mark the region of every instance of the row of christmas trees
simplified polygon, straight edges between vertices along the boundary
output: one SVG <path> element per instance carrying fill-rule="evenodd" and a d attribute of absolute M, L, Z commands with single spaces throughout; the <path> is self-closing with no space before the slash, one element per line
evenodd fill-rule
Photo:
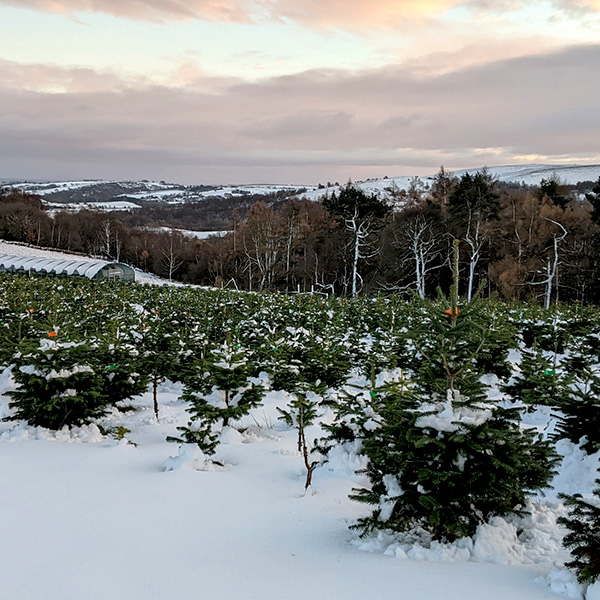
<path fill-rule="evenodd" d="M 307 487 L 318 460 L 310 451 L 305 429 L 316 417 L 319 405 L 328 404 L 337 416 L 317 446 L 324 460 L 335 445 L 347 445 L 366 458 L 370 489 L 357 491 L 354 497 L 373 506 L 373 514 L 356 524 L 361 530 L 425 528 L 434 539 L 449 540 L 474 534 L 477 526 L 493 516 L 519 511 L 529 495 L 549 484 L 558 460 L 551 440 L 545 440 L 521 424 L 521 413 L 543 403 L 561 412 L 554 438 L 568 438 L 591 453 L 599 450 L 600 322 L 594 309 L 578 307 L 541 311 L 536 307 L 507 306 L 477 299 L 461 304 L 454 285 L 452 295 L 432 301 L 415 298 L 408 304 L 396 298 L 344 299 L 237 294 L 231 292 L 100 284 L 84 281 L 0 277 L 3 335 L 0 356 L 5 366 L 11 365 L 16 387 L 11 394 L 12 418 L 52 428 L 88 422 L 152 386 L 158 417 L 157 385 L 166 378 L 183 382 L 190 420 L 177 439 L 198 444 L 209 457 L 215 453 L 221 429 L 237 420 L 260 403 L 265 391 L 256 378 L 260 371 L 268 372 L 271 388 L 290 392 L 290 405 L 281 409 L 283 419 L 298 430 L 298 447 L 307 468 Z M 565 521 L 575 557 L 574 566 L 582 579 L 594 579 L 599 574 L 598 509 L 578 496 L 569 498 L 573 516 Z M 351 369 L 358 369 L 370 377 L 372 385 L 352 391 L 345 385 Z M 396 376 L 379 386 L 377 374 L 395 369 Z M 491 400 L 489 393 L 501 381 L 503 401 Z"/>

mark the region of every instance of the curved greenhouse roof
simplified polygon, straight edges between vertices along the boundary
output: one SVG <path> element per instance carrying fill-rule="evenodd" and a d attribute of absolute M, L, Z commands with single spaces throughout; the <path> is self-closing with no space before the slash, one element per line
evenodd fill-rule
<path fill-rule="evenodd" d="M 122 263 L 102 261 L 86 261 L 79 259 L 57 259 L 38 257 L 28 257 L 0 254 L 0 272 L 23 273 L 56 276 L 85 277 L 96 280 L 101 279 L 135 281 L 135 274 L 133 268 Z"/>

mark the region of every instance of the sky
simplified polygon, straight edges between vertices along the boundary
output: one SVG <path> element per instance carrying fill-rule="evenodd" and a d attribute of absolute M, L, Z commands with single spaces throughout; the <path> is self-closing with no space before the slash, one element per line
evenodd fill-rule
<path fill-rule="evenodd" d="M 448 170 L 521 163 L 600 164 L 600 0 L 95 0 L 0 0 L 0 179 L 153 179 L 191 184 L 264 183 L 306 184 L 435 173 L 442 164 Z"/>

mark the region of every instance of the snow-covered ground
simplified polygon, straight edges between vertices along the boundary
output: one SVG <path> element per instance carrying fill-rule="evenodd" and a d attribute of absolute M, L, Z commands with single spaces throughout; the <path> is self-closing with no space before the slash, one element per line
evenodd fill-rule
<path fill-rule="evenodd" d="M 212 598 L 221 600 L 390 599 L 421 600 L 531 600 L 583 597 L 574 577 L 560 566 L 566 558 L 555 517 L 563 511 L 553 499 L 557 489 L 533 509 L 531 516 L 520 519 L 497 519 L 479 530 L 474 543 L 464 540 L 446 546 L 437 544 L 429 548 L 388 535 L 361 539 L 347 527 L 367 509 L 347 498 L 352 488 L 366 483 L 355 471 L 355 457 L 341 454 L 315 471 L 312 493 L 305 493 L 302 460 L 296 449 L 296 433 L 277 419 L 276 407 L 288 402 L 284 392 L 269 392 L 263 404 L 233 429 L 226 429 L 216 455 L 225 468 L 206 464 L 196 447 L 165 442 L 168 435 L 177 435 L 176 426 L 186 424 L 185 403 L 179 399 L 180 389 L 170 383 L 160 388 L 160 419 L 153 418 L 151 393 L 134 399 L 135 413 L 113 413 L 99 423 L 105 428 L 125 427 L 130 430 L 121 441 L 101 434 L 95 425 L 58 433 L 7 422 L 0 425 L 0 513 L 3 522 L 0 549 L 1 598 L 9 600 L 147 600 Z M 598 467 L 598 456 L 589 459 L 568 443 L 561 450 L 567 454 L 566 470 L 561 471 L 562 486 L 588 473 L 590 459 Z M 8 371 L 0 376 L 0 393 L 13 386 Z M 9 413 L 6 396 L 0 396 L 0 417 Z M 307 434 L 311 440 L 322 432 L 314 425 Z"/>
<path fill-rule="evenodd" d="M 147 227 L 146 230 L 162 233 L 168 233 L 172 231 L 175 231 L 187 237 L 204 240 L 213 237 L 223 237 L 232 232 L 230 231 L 198 231 L 175 228 L 165 227 Z"/>
<path fill-rule="evenodd" d="M 77 212 L 83 210 L 94 210 L 106 212 L 121 211 L 130 211 L 140 209 L 141 207 L 133 202 L 123 201 L 111 201 L 109 202 L 89 202 L 59 203 L 48 202 L 45 205 L 50 213 L 61 211 Z"/>
<path fill-rule="evenodd" d="M 284 407 L 288 399 L 284 392 L 270 392 L 263 403 L 233 429 L 225 430 L 215 458 L 225 464 L 224 469 L 207 464 L 196 448 L 167 442 L 188 419 L 178 386 L 170 384 L 161 387 L 159 421 L 154 417 L 150 392 L 134 399 L 135 413 L 111 413 L 99 423 L 104 429 L 128 428 L 123 440 L 102 434 L 96 425 L 56 432 L 1 420 L 10 414 L 6 393 L 13 385 L 8 369 L 0 374 L 0 600 L 194 600 L 207 598 L 218 600 L 508 600 L 582 600 L 585 591 L 562 565 L 569 557 L 560 544 L 563 532 L 555 520 L 565 512 L 557 497 L 559 492 L 591 494 L 600 464 L 600 453 L 589 456 L 568 441 L 557 444 L 563 461 L 551 489 L 532 503 L 530 516 L 495 520 L 480 528 L 474 540 L 461 540 L 450 545 L 428 545 L 385 533 L 362 539 L 348 527 L 369 509 L 347 498 L 352 488 L 365 485 L 356 456 L 340 451 L 314 473 L 312 493 L 304 493 L 305 471 L 296 447 L 296 433 L 278 420 L 277 406 Z M 66 254 L 0 242 L 0 253 L 64 258 Z M 527 415 L 526 424 L 544 430 L 551 415 L 549 409 Z M 587 590 L 586 600 L 600 600 L 600 583 Z M 319 427 L 313 425 L 306 434 L 310 441 L 322 435 Z"/>

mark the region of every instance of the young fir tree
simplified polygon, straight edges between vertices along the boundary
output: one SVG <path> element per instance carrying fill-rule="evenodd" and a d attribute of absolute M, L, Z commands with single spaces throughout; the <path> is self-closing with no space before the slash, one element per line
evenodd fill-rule
<path fill-rule="evenodd" d="M 573 378 L 558 362 L 557 355 L 543 350 L 537 346 L 531 349 L 521 348 L 522 358 L 520 365 L 520 372 L 514 376 L 511 382 L 503 387 L 503 391 L 513 398 L 520 401 L 529 406 L 543 405 L 553 407 L 560 407 L 567 393 Z"/>
<path fill-rule="evenodd" d="M 377 425 L 363 441 L 363 451 L 368 459 L 367 473 L 372 487 L 356 491 L 354 499 L 376 506 L 374 512 L 355 525 L 365 533 L 373 529 L 409 530 L 421 526 L 436 539 L 449 541 L 474 534 L 478 525 L 484 523 L 494 516 L 517 512 L 524 506 L 527 496 L 547 485 L 553 473 L 554 452 L 549 444 L 538 440 L 533 432 L 521 429 L 518 410 L 504 408 L 488 400 L 478 361 L 494 339 L 493 347 L 506 333 L 502 317 L 491 305 L 477 298 L 459 305 L 457 251 L 455 245 L 455 275 L 451 296 L 444 303 L 415 298 L 414 303 L 420 314 L 420 325 L 409 333 L 422 360 L 408 390 L 379 390 L 377 396 Z"/>
<path fill-rule="evenodd" d="M 566 527 L 570 531 L 563 540 L 563 545 L 570 550 L 574 559 L 565 565 L 575 570 L 579 583 L 594 582 L 600 577 L 600 486 L 593 491 L 595 498 L 593 503 L 585 500 L 580 494 L 561 496 L 569 510 L 569 517 L 559 517 L 558 522 Z M 600 479 L 595 482 L 600 485 Z"/>
<path fill-rule="evenodd" d="M 141 323 L 141 331 L 137 331 L 141 353 L 139 358 L 140 372 L 143 376 L 149 378 L 152 385 L 154 414 L 157 420 L 159 416 L 158 389 L 159 384 L 174 377 L 179 365 L 179 355 L 180 351 L 179 338 L 176 330 L 177 324 L 163 306 L 163 315 L 158 309 L 146 310 Z"/>
<path fill-rule="evenodd" d="M 189 373 L 184 388 L 183 399 L 190 402 L 188 412 L 191 416 L 188 426 L 178 428 L 182 433 L 181 438 L 170 438 L 170 440 L 188 443 L 196 443 L 203 452 L 208 455 L 214 454 L 219 443 L 219 438 L 223 428 L 247 414 L 253 408 L 259 405 L 264 395 L 264 388 L 249 380 L 256 373 L 246 350 L 237 344 L 226 341 L 221 345 L 211 350 L 207 358 L 198 362 L 195 376 Z"/>
<path fill-rule="evenodd" d="M 586 361 L 588 364 L 581 366 L 582 357 L 575 357 L 578 367 L 572 376 L 572 383 L 565 391 L 559 405 L 560 411 L 556 428 L 553 439 L 567 439 L 576 444 L 583 440 L 582 447 L 587 453 L 592 454 L 600 450 L 600 375 L 597 370 L 596 357 L 588 357 Z"/>
<path fill-rule="evenodd" d="M 310 331 L 302 327 L 289 327 L 276 339 L 272 349 L 272 356 L 269 367 L 269 372 L 273 389 L 286 391 L 291 396 L 286 408 L 277 408 L 283 421 L 290 427 L 295 428 L 298 433 L 297 448 L 303 459 L 307 474 L 305 482 L 305 490 L 311 486 L 313 472 L 318 462 L 310 458 L 311 451 L 306 436 L 306 428 L 312 425 L 317 415 L 319 399 L 315 392 L 323 389 L 328 384 L 320 378 L 336 377 L 333 365 L 332 373 L 326 374 L 324 370 L 328 364 L 327 357 L 327 346 L 323 347 Z M 320 367 L 316 364 L 321 356 Z"/>
<path fill-rule="evenodd" d="M 130 399 L 147 391 L 149 380 L 148 375 L 141 373 L 139 352 L 136 346 L 127 340 L 113 340 L 104 338 L 98 341 L 97 359 L 99 364 L 98 371 L 103 380 L 103 394 L 109 404 L 114 405 L 119 402 Z"/>
<path fill-rule="evenodd" d="M 43 339 L 37 342 L 25 341 L 20 345 L 20 351 L 14 358 L 13 378 L 16 384 L 16 389 L 8 393 L 12 400 L 10 406 L 17 409 L 11 420 L 25 419 L 30 425 L 59 429 L 65 426 L 80 425 L 104 414 L 107 407 L 107 399 L 104 393 L 104 384 L 96 357 L 97 347 L 85 341 L 81 342 L 62 341 L 56 331 L 51 331 L 49 339 Z"/>
<path fill-rule="evenodd" d="M 291 399 L 286 409 L 278 408 L 280 413 L 280 417 L 288 426 L 296 429 L 298 433 L 297 445 L 298 451 L 302 456 L 307 473 L 305 484 L 305 490 L 311 486 L 313 472 L 319 461 L 311 460 L 309 446 L 306 437 L 306 427 L 312 425 L 317 415 L 318 399 L 311 390 L 309 384 L 299 382 L 291 395 Z"/>
<path fill-rule="evenodd" d="M 409 395 L 410 384 L 405 377 L 405 373 L 401 371 L 397 372 L 394 380 L 385 382 L 380 386 L 376 385 L 375 369 L 372 369 L 369 383 L 365 385 L 350 384 L 341 389 L 329 391 L 327 403 L 333 410 L 335 416 L 332 422 L 323 424 L 323 428 L 328 434 L 316 441 L 315 447 L 322 455 L 322 462 L 326 463 L 329 459 L 330 452 L 335 448 L 339 448 L 354 459 L 365 455 L 364 448 L 364 442 L 372 437 L 382 422 L 382 400 L 388 397 L 394 397 L 397 407 L 408 409 L 415 406 L 410 404 Z"/>

